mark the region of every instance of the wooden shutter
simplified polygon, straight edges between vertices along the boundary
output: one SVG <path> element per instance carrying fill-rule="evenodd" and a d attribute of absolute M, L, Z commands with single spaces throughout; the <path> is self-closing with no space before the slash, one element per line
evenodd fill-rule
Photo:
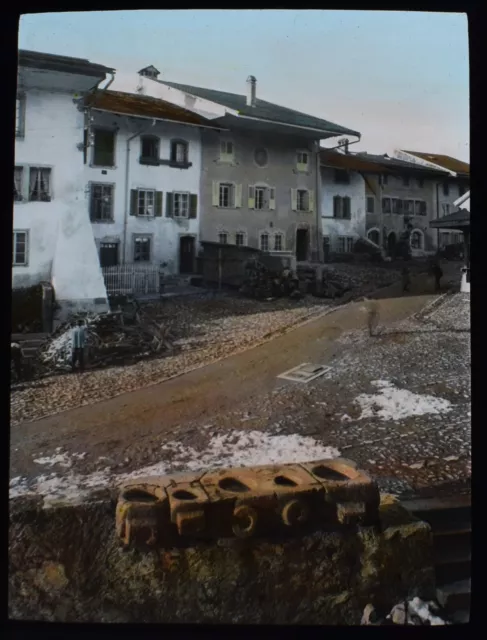
<path fill-rule="evenodd" d="M 217 181 L 213 181 L 212 186 L 212 204 L 215 208 L 219 206 L 219 184 Z"/>
<path fill-rule="evenodd" d="M 242 204 L 242 184 L 236 184 L 234 188 L 235 188 L 235 207 L 237 208 L 241 208 Z"/>
<path fill-rule="evenodd" d="M 131 191 L 130 208 L 130 215 L 132 216 L 136 216 L 137 214 L 138 195 L 138 191 L 136 189 L 132 189 Z"/>
<path fill-rule="evenodd" d="M 333 201 L 333 215 L 336 219 L 341 217 L 341 197 L 339 196 L 334 196 Z"/>
<path fill-rule="evenodd" d="M 172 218 L 173 216 L 173 195 L 171 192 L 167 192 L 166 195 L 166 217 L 168 217 Z"/>
<path fill-rule="evenodd" d="M 308 193 L 308 210 L 311 212 L 313 212 L 315 207 L 315 201 L 314 190 L 309 190 Z"/>
<path fill-rule="evenodd" d="M 271 210 L 275 210 L 276 208 L 275 188 L 270 188 L 269 191 L 269 209 Z"/>
<path fill-rule="evenodd" d="M 427 206 L 425 201 L 421 201 L 420 206 L 420 211 L 421 215 L 426 215 L 427 213 Z"/>
<path fill-rule="evenodd" d="M 248 208 L 250 209 L 254 209 L 255 207 L 255 187 L 250 185 L 249 184 L 248 191 Z"/>
<path fill-rule="evenodd" d="M 154 215 L 157 217 L 161 217 L 162 215 L 163 203 L 163 192 L 161 191 L 156 191 L 155 196 L 155 211 Z"/>
<path fill-rule="evenodd" d="M 297 189 L 295 189 L 291 188 L 291 207 L 293 211 L 296 211 L 297 209 Z"/>
<path fill-rule="evenodd" d="M 195 219 L 197 216 L 197 210 L 198 198 L 197 194 L 191 194 L 190 197 L 190 203 L 189 218 Z"/>
<path fill-rule="evenodd" d="M 343 218 L 346 219 L 350 219 L 351 217 L 351 202 L 350 197 L 347 196 L 343 198 Z"/>

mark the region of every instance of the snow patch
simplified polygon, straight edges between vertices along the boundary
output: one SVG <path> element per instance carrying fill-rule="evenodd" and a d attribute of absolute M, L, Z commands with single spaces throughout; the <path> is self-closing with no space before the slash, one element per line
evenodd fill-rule
<path fill-rule="evenodd" d="M 10 499 L 27 494 L 39 494 L 52 499 L 79 500 L 88 495 L 93 489 L 119 485 L 124 481 L 152 475 L 163 475 L 174 472 L 207 470 L 215 468 L 303 462 L 338 457 L 341 453 L 333 447 L 329 447 L 312 438 L 298 435 L 272 435 L 258 431 L 233 431 L 211 437 L 208 446 L 200 451 L 176 441 L 163 444 L 161 449 L 164 459 L 160 462 L 129 473 L 115 475 L 109 467 L 87 475 L 77 474 L 71 471 L 62 475 L 54 473 L 39 476 L 33 479 L 17 477 L 10 480 Z M 54 456 L 36 459 L 37 464 L 58 465 L 68 468 L 72 466 L 72 457 L 80 457 L 86 454 L 75 454 L 71 457 L 66 453 L 59 453 Z"/>
<path fill-rule="evenodd" d="M 429 414 L 439 414 L 446 413 L 452 410 L 453 406 L 448 400 L 429 395 L 416 394 L 406 389 L 400 389 L 387 380 L 375 380 L 370 383 L 379 389 L 379 394 L 360 394 L 355 400 L 361 406 L 362 412 L 359 419 L 378 417 L 383 420 L 398 420 L 413 416 Z"/>

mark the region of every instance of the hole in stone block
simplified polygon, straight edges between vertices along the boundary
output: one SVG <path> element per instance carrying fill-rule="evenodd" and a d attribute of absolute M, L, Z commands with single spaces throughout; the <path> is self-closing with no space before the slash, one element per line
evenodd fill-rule
<path fill-rule="evenodd" d="M 197 496 L 190 492 L 186 490 L 178 490 L 173 493 L 174 497 L 180 500 L 193 500 L 197 498 Z"/>
<path fill-rule="evenodd" d="M 157 497 L 141 489 L 129 489 L 122 494 L 125 500 L 136 502 L 157 502 Z"/>
<path fill-rule="evenodd" d="M 285 476 L 281 475 L 274 477 L 274 483 L 280 486 L 287 486 L 292 487 L 297 486 L 297 483 Z"/>
<path fill-rule="evenodd" d="M 324 465 L 318 465 L 312 469 L 312 473 L 318 477 L 326 480 L 343 481 L 350 479 L 345 475 L 339 472 Z"/>
<path fill-rule="evenodd" d="M 224 490 L 231 492 L 236 492 L 236 493 L 249 491 L 249 487 L 248 487 L 243 483 L 237 479 L 232 477 L 226 477 L 219 481 L 219 486 Z"/>

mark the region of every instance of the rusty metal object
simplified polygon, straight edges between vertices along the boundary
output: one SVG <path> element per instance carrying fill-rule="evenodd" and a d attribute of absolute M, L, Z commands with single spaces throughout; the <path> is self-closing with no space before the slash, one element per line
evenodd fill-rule
<path fill-rule="evenodd" d="M 333 527 L 361 525 L 365 526 L 378 524 L 379 491 L 376 484 L 351 461 L 343 459 L 331 459 L 302 464 L 269 465 L 246 468 L 223 469 L 202 474 L 189 474 L 140 479 L 124 486 L 116 509 L 116 532 L 124 547 L 150 548 L 157 546 L 173 547 L 189 543 L 194 539 L 207 539 L 259 536 L 279 532 L 291 532 L 295 528 L 303 526 L 311 530 Z"/>

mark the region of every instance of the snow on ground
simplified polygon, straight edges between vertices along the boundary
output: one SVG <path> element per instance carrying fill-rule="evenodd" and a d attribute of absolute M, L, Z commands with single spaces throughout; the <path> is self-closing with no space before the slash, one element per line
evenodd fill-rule
<path fill-rule="evenodd" d="M 361 405 L 362 413 L 358 419 L 379 417 L 383 420 L 398 420 L 412 416 L 417 416 L 427 414 L 439 414 L 449 412 L 453 405 L 447 400 L 430 395 L 425 395 L 414 393 L 406 389 L 399 389 L 389 381 L 377 380 L 370 383 L 379 389 L 378 394 L 361 394 L 355 400 Z"/>
<path fill-rule="evenodd" d="M 325 446 L 313 438 L 295 434 L 289 435 L 271 435 L 258 431 L 233 431 L 222 434 L 216 434 L 211 437 L 206 448 L 200 451 L 176 441 L 170 442 L 161 446 L 161 461 L 133 472 L 122 474 L 114 474 L 108 466 L 88 475 L 73 472 L 60 474 L 53 472 L 49 475 L 43 474 L 31 480 L 19 477 L 13 478 L 10 482 L 10 499 L 33 492 L 46 498 L 71 500 L 81 499 L 95 489 L 118 485 L 126 480 L 151 475 L 163 475 L 174 472 L 206 470 L 218 468 L 287 463 L 297 463 L 337 457 L 341 454 L 336 448 Z M 77 459 L 82 459 L 84 454 L 69 454 L 58 449 L 53 456 L 40 458 L 33 460 L 38 464 L 52 467 L 56 464 L 64 468 L 72 468 Z"/>

